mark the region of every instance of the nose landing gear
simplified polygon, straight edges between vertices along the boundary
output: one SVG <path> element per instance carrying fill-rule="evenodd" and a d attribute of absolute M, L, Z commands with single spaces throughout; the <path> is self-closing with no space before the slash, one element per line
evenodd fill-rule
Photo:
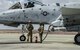
<path fill-rule="evenodd" d="M 19 38 L 20 41 L 25 41 L 26 40 L 26 36 L 24 35 L 26 28 L 25 30 L 25 25 L 22 25 L 22 34 Z"/>
<path fill-rule="evenodd" d="M 21 40 L 19 41 L 25 41 L 26 40 L 26 36 L 25 35 L 21 35 L 19 39 Z"/>

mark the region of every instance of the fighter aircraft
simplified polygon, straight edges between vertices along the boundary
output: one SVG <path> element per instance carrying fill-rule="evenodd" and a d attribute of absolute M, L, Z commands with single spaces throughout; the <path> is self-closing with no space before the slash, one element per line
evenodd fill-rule
<path fill-rule="evenodd" d="M 4 12 L 1 12 L 0 15 L 0 23 L 8 26 L 16 27 L 20 25 L 21 24 L 28 24 L 30 20 L 32 24 L 38 24 L 43 23 L 44 24 L 48 24 L 52 26 L 57 25 L 54 23 L 58 22 L 62 22 L 61 26 L 62 24 L 65 28 L 66 27 L 67 30 L 67 27 L 79 24 L 79 9 L 70 7 L 66 7 L 69 5 L 66 6 L 66 3 L 61 9 L 62 11 L 60 12 L 60 7 L 59 3 L 56 3 L 56 6 L 50 5 L 46 5 L 40 2 L 36 1 L 37 2 L 30 0 L 30 2 L 26 3 L 24 3 L 24 9 L 22 6 L 20 2 L 16 3 L 16 4 L 9 8 L 10 9 Z M 77 34 L 75 37 L 75 43 L 80 43 L 80 34 Z M 26 37 L 24 35 L 23 37 L 23 33 L 20 37 L 20 41 L 25 41 Z M 39 5 L 41 5 L 37 7 L 35 4 L 37 3 Z M 67 13 L 63 13 L 66 11 L 64 9 L 66 8 L 67 12 L 66 10 Z M 72 9 L 73 12 L 69 13 Z M 62 12 L 62 16 L 61 17 L 61 12 Z M 72 5 L 74 5 L 73 3 Z M 70 9 L 67 9 L 68 8 Z M 69 16 L 66 16 L 67 15 Z M 76 17 L 78 18 L 75 18 Z M 58 20 L 60 21 L 57 21 Z"/>
<path fill-rule="evenodd" d="M 56 20 L 60 14 L 59 9 L 56 9 L 56 6 L 57 6 L 58 7 L 57 3 L 56 5 L 55 7 L 51 5 L 46 5 L 38 1 L 34 1 L 30 0 L 28 3 L 24 3 L 24 7 L 21 6 L 23 5 L 19 2 L 10 7 L 8 10 L 0 13 L 0 24 L 3 24 L 8 26 L 17 27 L 21 24 L 28 24 L 30 20 L 32 24 L 41 24 L 39 23 L 47 24 L 51 24 L 51 22 Z M 25 35 L 22 34 L 20 37 L 20 41 L 25 41 L 26 39 Z M 34 5 L 36 4 L 40 5 L 38 6 Z"/>

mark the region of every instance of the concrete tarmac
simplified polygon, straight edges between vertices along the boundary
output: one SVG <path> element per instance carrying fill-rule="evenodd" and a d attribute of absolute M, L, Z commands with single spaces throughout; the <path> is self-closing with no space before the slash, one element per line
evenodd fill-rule
<path fill-rule="evenodd" d="M 5 33 L 7 34 L 2 33 L 1 35 L 0 33 L 0 50 L 80 50 L 80 46 L 75 44 L 74 43 L 74 36 L 76 35 L 69 35 L 55 34 L 49 34 L 45 41 L 42 43 L 27 43 L 27 41 L 23 42 L 19 41 L 19 36 L 22 34 L 16 34 L 18 33 L 14 34 L 10 34 L 9 32 L 9 34 Z M 26 35 L 25 34 L 25 36 L 26 36 Z"/>

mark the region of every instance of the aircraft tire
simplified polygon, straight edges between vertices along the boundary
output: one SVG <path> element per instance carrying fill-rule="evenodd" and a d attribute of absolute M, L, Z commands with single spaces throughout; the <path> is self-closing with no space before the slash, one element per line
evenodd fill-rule
<path fill-rule="evenodd" d="M 26 40 L 26 36 L 22 35 L 21 35 L 19 39 L 21 40 L 19 41 L 25 41 Z"/>
<path fill-rule="evenodd" d="M 75 35 L 74 40 L 76 44 L 80 44 L 80 34 L 76 34 L 78 35 Z"/>

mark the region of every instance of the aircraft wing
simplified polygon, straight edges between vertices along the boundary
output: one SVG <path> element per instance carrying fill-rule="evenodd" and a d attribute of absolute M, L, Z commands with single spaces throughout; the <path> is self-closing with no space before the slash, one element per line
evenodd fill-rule
<path fill-rule="evenodd" d="M 76 15 L 80 14 L 80 8 L 74 8 L 62 7 L 61 9 L 62 15 Z"/>
<path fill-rule="evenodd" d="M 63 19 L 63 23 L 64 25 L 67 29 L 67 30 L 71 28 L 72 27 L 73 28 L 75 26 L 80 25 L 80 8 L 74 8 L 62 7 L 61 10 Z"/>

